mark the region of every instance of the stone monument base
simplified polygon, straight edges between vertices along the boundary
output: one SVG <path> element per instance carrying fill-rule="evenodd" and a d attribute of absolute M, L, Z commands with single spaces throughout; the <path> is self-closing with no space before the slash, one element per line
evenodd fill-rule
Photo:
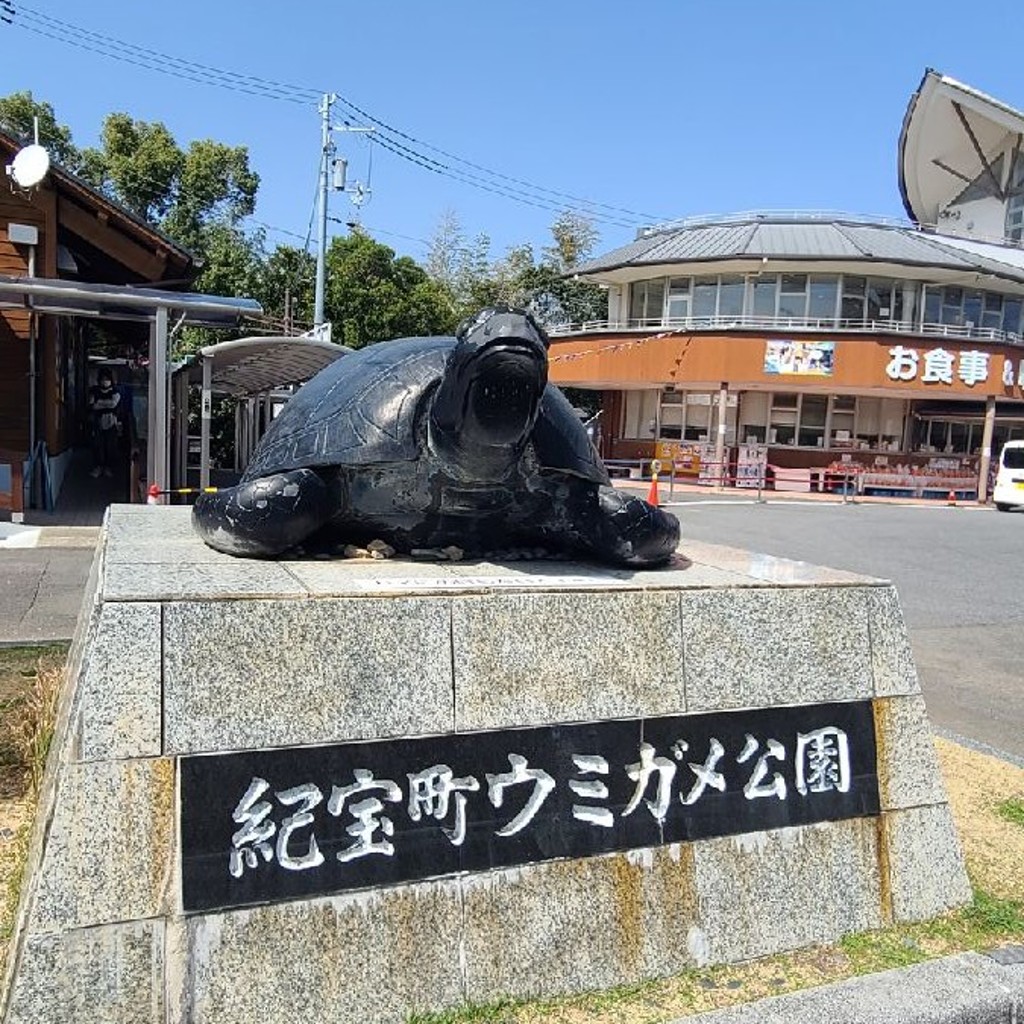
<path fill-rule="evenodd" d="M 11 958 L 4 1024 L 47 1022 L 398 1022 L 410 1014 L 499 999 L 577 993 L 837 940 L 844 934 L 932 917 L 971 898 L 895 590 L 882 581 L 690 541 L 671 570 L 633 573 L 568 563 L 249 562 L 214 553 L 193 537 L 186 508 L 120 506 L 109 514 L 73 653 Z"/>

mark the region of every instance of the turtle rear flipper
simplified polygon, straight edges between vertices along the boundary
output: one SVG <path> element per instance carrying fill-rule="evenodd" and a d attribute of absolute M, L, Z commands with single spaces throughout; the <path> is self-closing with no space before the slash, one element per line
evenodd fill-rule
<path fill-rule="evenodd" d="M 201 495 L 193 508 L 194 526 L 204 541 L 215 549 L 229 554 L 253 557 L 274 557 L 297 545 L 325 525 L 338 509 L 338 497 L 322 476 L 312 470 L 303 468 L 247 480 L 236 486 Z"/>

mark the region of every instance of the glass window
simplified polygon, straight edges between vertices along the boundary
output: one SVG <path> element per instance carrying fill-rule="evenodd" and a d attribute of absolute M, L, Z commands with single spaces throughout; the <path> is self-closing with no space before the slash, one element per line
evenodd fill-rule
<path fill-rule="evenodd" d="M 944 287 L 942 295 L 941 323 L 951 325 L 959 325 L 962 321 L 963 290 L 958 287 Z"/>
<path fill-rule="evenodd" d="M 948 427 L 948 422 L 943 420 L 931 420 L 927 442 L 930 448 L 936 451 L 942 452 L 946 451 Z"/>
<path fill-rule="evenodd" d="M 638 282 L 631 285 L 630 290 L 630 321 L 636 321 L 644 319 L 646 306 L 646 296 L 647 282 Z"/>
<path fill-rule="evenodd" d="M 806 315 L 806 299 L 807 275 L 792 275 L 782 274 L 780 278 L 779 316 L 787 317 L 802 318 Z"/>
<path fill-rule="evenodd" d="M 769 397 L 767 393 L 761 392 L 747 392 L 742 395 L 740 402 L 741 420 L 739 431 L 739 438 L 741 442 L 746 443 L 755 442 L 764 443 L 766 436 L 766 423 L 769 411 Z"/>
<path fill-rule="evenodd" d="M 673 440 L 681 440 L 684 417 L 684 412 L 681 393 L 675 394 L 663 394 L 660 413 L 659 436 L 664 439 Z"/>
<path fill-rule="evenodd" d="M 969 452 L 970 436 L 969 425 L 962 422 L 951 421 L 949 424 L 950 431 L 949 436 L 949 450 L 954 453 L 964 454 Z"/>
<path fill-rule="evenodd" d="M 684 440 L 696 441 L 709 440 L 709 425 L 712 405 L 710 394 L 688 393 L 686 405 L 686 423 L 684 433 Z"/>
<path fill-rule="evenodd" d="M 826 414 L 828 402 L 828 397 L 824 395 L 816 395 L 804 394 L 801 405 L 798 439 L 798 445 L 809 447 L 823 446 Z"/>
<path fill-rule="evenodd" d="M 717 278 L 695 278 L 693 286 L 693 317 L 712 317 L 716 315 L 717 301 Z"/>
<path fill-rule="evenodd" d="M 842 319 L 859 320 L 864 320 L 864 298 L 866 287 L 866 278 L 853 276 L 844 276 L 841 315 Z"/>
<path fill-rule="evenodd" d="M 981 324 L 984 328 L 997 330 L 1002 327 L 1003 312 L 1002 307 L 1002 296 L 996 293 L 986 292 L 984 296 L 984 303 Z"/>
<path fill-rule="evenodd" d="M 663 310 L 665 297 L 665 283 L 663 279 L 644 282 L 637 282 L 631 286 L 630 312 L 630 321 L 654 320 L 661 321 L 664 314 Z"/>
<path fill-rule="evenodd" d="M 875 279 L 869 279 L 867 289 L 867 319 L 872 320 L 887 320 L 892 318 L 893 314 L 892 296 L 893 284 L 891 280 Z"/>
<path fill-rule="evenodd" d="M 892 303 L 890 319 L 898 321 L 902 320 L 904 315 L 903 296 L 903 287 L 902 282 L 894 282 L 892 289 Z M 912 313 L 912 304 L 910 310 Z"/>
<path fill-rule="evenodd" d="M 1007 205 L 1006 226 L 1006 236 L 1013 241 L 1021 241 L 1024 234 L 1024 193 L 1011 196 Z M 1024 188 L 1024 159 L 1018 156 L 1018 179 L 1015 188 L 1020 189 Z"/>
<path fill-rule="evenodd" d="M 979 291 L 969 291 L 965 293 L 963 307 L 963 321 L 965 325 L 972 326 L 981 326 L 982 293 Z"/>
<path fill-rule="evenodd" d="M 1013 449 L 1007 449 L 1002 452 L 1002 463 L 1006 468 L 1015 470 L 1024 469 L 1024 450 L 1017 448 Z"/>
<path fill-rule="evenodd" d="M 668 306 L 668 317 L 672 319 L 684 319 L 689 315 L 690 297 L 690 278 L 675 278 L 670 280 Z"/>
<path fill-rule="evenodd" d="M 923 318 L 923 323 L 935 324 L 940 322 L 941 310 L 941 294 L 940 290 L 934 287 L 926 288 L 925 294 Z"/>
<path fill-rule="evenodd" d="M 1003 310 L 1003 330 L 1015 334 L 1021 334 L 1021 314 L 1022 304 L 1021 299 L 1006 297 L 1004 301 Z"/>
<path fill-rule="evenodd" d="M 647 306 L 646 319 L 660 321 L 664 318 L 665 280 L 648 281 Z"/>
<path fill-rule="evenodd" d="M 720 278 L 718 316 L 741 316 L 743 312 L 744 279 L 740 276 L 724 276 Z"/>
<path fill-rule="evenodd" d="M 813 318 L 833 320 L 835 316 L 836 303 L 838 291 L 838 277 L 822 277 L 810 277 L 808 315 Z"/>
<path fill-rule="evenodd" d="M 763 317 L 774 317 L 776 310 L 777 279 L 774 275 L 768 278 L 757 278 L 753 284 L 753 296 L 752 309 L 753 315 Z"/>

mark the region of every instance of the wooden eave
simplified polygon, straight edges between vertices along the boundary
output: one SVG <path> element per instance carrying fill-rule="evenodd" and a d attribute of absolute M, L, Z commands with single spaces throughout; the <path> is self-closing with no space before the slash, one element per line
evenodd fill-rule
<path fill-rule="evenodd" d="M 53 164 L 46 184 L 56 197 L 57 231 L 67 231 L 125 268 L 129 275 L 153 283 L 172 280 L 190 282 L 198 275 L 200 267 L 191 253 L 60 166 Z M 18 141 L 0 131 L 0 152 L 5 153 L 4 164 L 21 148 Z"/>

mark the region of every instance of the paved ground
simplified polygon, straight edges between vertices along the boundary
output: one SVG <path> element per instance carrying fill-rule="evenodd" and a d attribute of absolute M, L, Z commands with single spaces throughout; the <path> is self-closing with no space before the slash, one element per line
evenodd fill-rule
<path fill-rule="evenodd" d="M 688 493 L 669 508 L 681 517 L 684 538 L 732 545 L 890 579 L 897 585 L 933 726 L 1024 759 L 1024 513 L 1002 514 L 975 506 L 860 504 L 771 501 L 766 504 L 711 499 Z"/>
<path fill-rule="evenodd" d="M 937 728 L 1002 752 L 1024 763 L 1024 513 L 1001 514 L 972 506 L 876 504 L 770 500 L 767 504 L 724 498 L 698 491 L 675 495 L 679 502 L 668 506 L 683 519 L 683 551 L 686 537 L 726 544 L 892 579 L 898 587 L 932 721 Z M 40 531 L 0 523 L 0 643 L 71 638 L 98 531 L 88 527 L 47 527 Z"/>
<path fill-rule="evenodd" d="M 35 529 L 0 522 L 0 645 L 24 642 L 70 639 L 73 634 L 99 532 L 98 528 L 78 527 Z"/>

